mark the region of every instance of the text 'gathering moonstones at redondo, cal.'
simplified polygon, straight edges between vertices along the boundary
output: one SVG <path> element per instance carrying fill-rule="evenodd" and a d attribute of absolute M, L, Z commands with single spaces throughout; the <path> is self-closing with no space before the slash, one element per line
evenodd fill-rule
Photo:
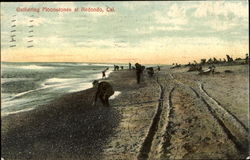
<path fill-rule="evenodd" d="M 50 8 L 46 7 L 38 8 L 29 8 L 25 7 L 23 8 L 17 7 L 16 10 L 18 12 L 38 12 L 36 13 L 43 12 L 113 12 L 116 10 L 112 7 L 110 7 L 106 6 L 106 8 L 98 7 L 89 7 L 73 8 Z"/>

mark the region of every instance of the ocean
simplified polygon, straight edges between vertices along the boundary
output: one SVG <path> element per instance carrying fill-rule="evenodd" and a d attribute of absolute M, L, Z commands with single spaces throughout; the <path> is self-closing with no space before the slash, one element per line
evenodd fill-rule
<path fill-rule="evenodd" d="M 106 77 L 112 72 L 113 68 L 113 64 L 103 64 L 81 63 L 15 63 L 3 62 L 1 66 L 1 117 L 5 116 L 31 110 L 39 106 L 47 103 L 67 93 L 77 92 L 83 90 L 87 89 L 92 87 L 92 81 L 96 79 L 100 79 L 102 76 L 102 71 L 108 67 L 110 68 L 106 73 Z M 119 94 L 119 91 L 114 94 Z"/>

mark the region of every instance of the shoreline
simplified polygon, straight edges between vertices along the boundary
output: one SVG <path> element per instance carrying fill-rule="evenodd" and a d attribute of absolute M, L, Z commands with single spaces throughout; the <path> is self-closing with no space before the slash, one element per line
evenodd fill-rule
<path fill-rule="evenodd" d="M 59 97 L 53 97 L 55 98 L 48 100 L 49 101 L 43 104 L 40 104 L 36 106 L 35 103 L 33 107 L 25 107 L 19 110 L 9 111 L 5 112 L 1 112 L 1 116 L 2 118 L 7 116 L 19 113 L 30 111 L 35 109 L 40 106 L 43 106 L 52 102 Z M 72 89 L 67 92 L 69 93 L 65 93 L 62 95 L 60 97 L 68 94 L 73 93 L 79 92 L 92 88 L 92 82 L 95 80 L 102 80 L 101 69 L 99 74 L 93 74 L 93 79 L 89 82 L 84 82 L 83 88 L 80 89 L 82 90 L 76 89 Z M 51 79 L 48 79 L 41 84 L 41 88 L 37 88 L 32 90 L 25 91 L 17 94 L 11 98 L 7 101 L 4 103 L 6 103 L 11 100 L 20 97 L 18 96 L 23 96 L 25 94 L 40 90 L 43 90 L 47 88 L 58 87 L 56 86 L 47 86 L 45 85 L 48 80 L 52 79 L 54 78 L 49 78 Z M 109 76 L 113 71 L 114 70 L 108 70 L 109 71 L 106 74 L 107 79 Z M 3 109 L 2 107 L 1 109 Z"/>

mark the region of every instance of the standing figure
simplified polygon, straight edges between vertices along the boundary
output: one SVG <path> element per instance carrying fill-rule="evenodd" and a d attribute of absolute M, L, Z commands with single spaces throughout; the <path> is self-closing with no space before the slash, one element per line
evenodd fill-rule
<path fill-rule="evenodd" d="M 139 85 L 140 82 L 142 70 L 142 66 L 138 63 L 135 64 L 136 74 L 137 82 Z"/>
<path fill-rule="evenodd" d="M 248 64 L 249 62 L 249 58 L 248 54 L 246 54 L 245 63 Z"/>
<path fill-rule="evenodd" d="M 97 91 L 96 91 L 93 104 L 95 107 L 96 103 L 98 97 L 100 99 L 102 104 L 103 104 L 103 106 L 109 107 L 109 97 L 113 95 L 114 93 L 114 91 L 112 87 L 108 82 L 104 82 L 104 81 L 99 83 L 96 79 L 92 84 L 93 84 L 94 88 L 96 88 Z"/>
<path fill-rule="evenodd" d="M 233 58 L 228 55 L 226 55 L 228 63 L 229 62 L 233 62 Z"/>
<path fill-rule="evenodd" d="M 157 66 L 157 70 L 160 71 L 160 66 Z"/>
<path fill-rule="evenodd" d="M 106 78 L 105 70 L 103 71 L 102 72 L 102 79 Z"/>
<path fill-rule="evenodd" d="M 215 68 L 216 68 L 213 64 L 211 69 L 213 70 L 211 71 L 213 75 L 215 72 Z"/>
<path fill-rule="evenodd" d="M 129 63 L 129 70 L 131 70 L 131 63 Z"/>

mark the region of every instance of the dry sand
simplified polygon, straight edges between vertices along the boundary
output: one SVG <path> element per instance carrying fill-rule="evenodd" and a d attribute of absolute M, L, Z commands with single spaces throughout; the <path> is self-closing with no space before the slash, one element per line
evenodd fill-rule
<path fill-rule="evenodd" d="M 171 70 L 169 75 L 173 80 L 175 84 L 175 89 L 172 93 L 171 100 L 171 107 L 172 111 L 170 115 L 169 123 L 166 134 L 166 142 L 163 150 L 165 151 L 161 158 L 178 159 L 239 159 L 246 158 L 248 154 L 248 132 L 249 126 L 247 122 L 249 121 L 248 112 L 248 97 L 249 89 L 248 80 L 248 65 L 240 65 L 238 66 L 217 66 L 216 71 L 220 72 L 220 74 L 199 76 L 197 72 L 187 72 L 188 68 L 180 68 Z M 224 70 L 229 70 L 234 71 L 231 73 L 225 73 Z"/>
<path fill-rule="evenodd" d="M 111 107 L 102 107 L 99 102 L 96 107 L 91 106 L 94 90 L 92 89 L 66 95 L 52 102 L 33 111 L 12 115 L 2 119 L 1 144 L 2 157 L 9 159 L 111 159 L 238 159 L 245 158 L 248 154 L 248 94 L 249 90 L 248 83 L 248 68 L 245 64 L 237 66 L 223 66 L 215 68 L 222 74 L 198 76 L 196 72 L 186 72 L 189 68 L 177 68 L 171 70 L 167 67 L 163 67 L 161 71 L 155 74 L 155 78 L 149 78 L 145 73 L 141 84 L 136 84 L 135 72 L 126 70 L 114 72 L 105 80 L 112 84 L 115 90 L 122 92 L 119 96 L 110 102 Z M 231 69 L 233 73 L 223 73 L 227 69 Z"/>

